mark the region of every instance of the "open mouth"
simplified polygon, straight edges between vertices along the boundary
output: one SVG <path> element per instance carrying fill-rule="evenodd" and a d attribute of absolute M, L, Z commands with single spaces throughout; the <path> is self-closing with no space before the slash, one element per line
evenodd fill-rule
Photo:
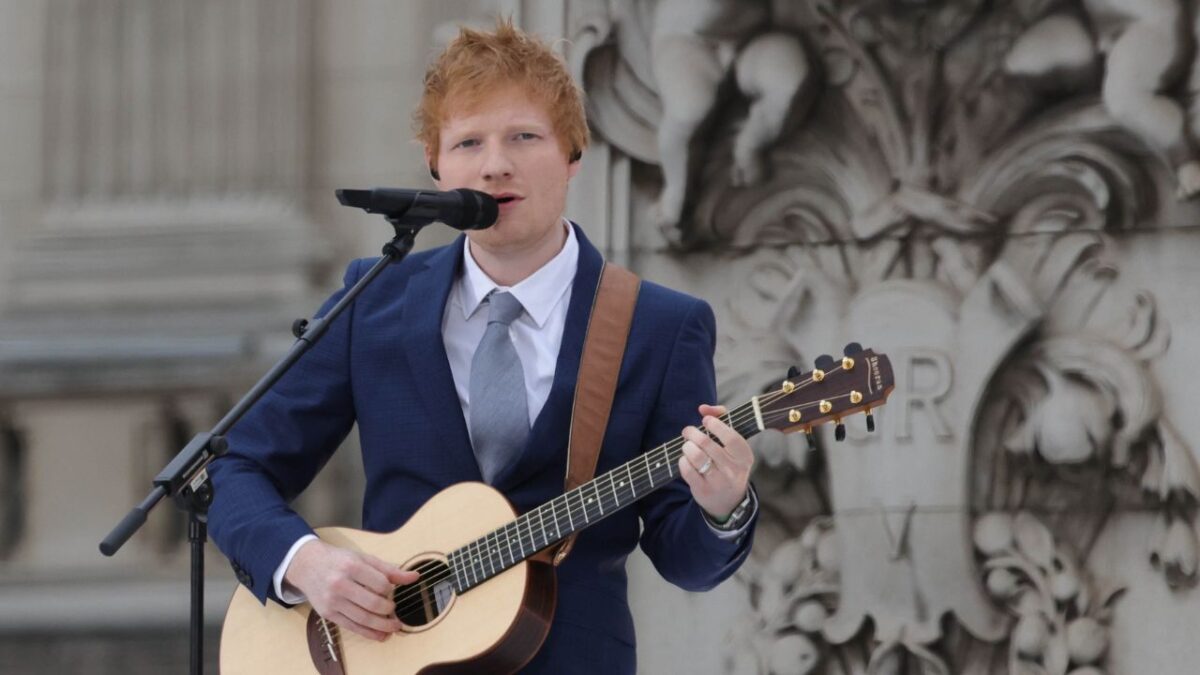
<path fill-rule="evenodd" d="M 518 200 L 519 198 L 515 196 L 510 195 L 506 195 L 495 198 L 498 204 L 506 204 L 511 203 Z"/>

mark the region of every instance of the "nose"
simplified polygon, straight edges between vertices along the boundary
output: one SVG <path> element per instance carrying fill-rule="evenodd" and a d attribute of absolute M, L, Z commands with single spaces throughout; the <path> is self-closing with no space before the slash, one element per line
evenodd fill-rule
<path fill-rule="evenodd" d="M 491 143 L 485 150 L 481 170 L 483 179 L 489 181 L 512 178 L 513 173 L 513 165 L 503 145 L 498 143 Z"/>

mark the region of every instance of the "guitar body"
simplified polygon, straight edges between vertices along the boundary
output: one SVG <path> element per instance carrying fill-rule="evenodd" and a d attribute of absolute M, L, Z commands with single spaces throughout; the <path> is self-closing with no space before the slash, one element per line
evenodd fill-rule
<path fill-rule="evenodd" d="M 516 671 L 534 656 L 549 630 L 555 602 L 555 580 L 552 566 L 541 561 L 524 561 L 461 595 L 456 595 L 434 619 L 407 628 L 378 643 L 347 631 L 338 634 L 332 621 L 326 634 L 307 603 L 288 609 L 272 601 L 261 605 L 249 590 L 239 584 L 223 624 L 220 652 L 221 673 L 348 675 L 372 673 L 499 673 Z M 345 528 L 323 528 L 316 531 L 325 542 L 392 561 L 407 569 L 433 561 L 507 523 L 516 516 L 511 504 L 498 491 L 481 483 L 462 483 L 443 490 L 427 502 L 402 528 L 386 535 Z M 336 661 L 321 637 L 336 641 Z"/>

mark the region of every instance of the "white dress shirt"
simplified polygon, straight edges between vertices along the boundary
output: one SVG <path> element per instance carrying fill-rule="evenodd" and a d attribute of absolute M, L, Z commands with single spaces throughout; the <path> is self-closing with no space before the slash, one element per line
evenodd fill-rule
<path fill-rule="evenodd" d="M 464 272 L 454 283 L 449 293 L 443 315 L 442 335 L 448 360 L 464 418 L 469 419 L 470 372 L 474 353 L 487 328 L 488 311 L 479 311 L 484 299 L 492 290 L 509 291 L 521 304 L 525 312 L 510 324 L 510 334 L 524 373 L 531 428 L 548 398 L 553 380 L 565 325 L 570 295 L 578 265 L 579 244 L 573 228 L 564 220 L 567 238 L 559 253 L 530 276 L 510 288 L 501 286 L 488 277 L 473 258 L 469 238 L 464 241 Z M 317 537 L 308 534 L 295 542 L 273 575 L 276 596 L 293 605 L 306 600 L 302 595 L 284 591 L 282 577 L 295 554 L 303 544 Z M 709 525 L 720 538 L 737 538 L 744 533 L 745 527 L 728 531 L 718 529 Z M 757 500 L 751 491 L 754 505 L 756 511 Z"/>
<path fill-rule="evenodd" d="M 579 245 L 573 229 L 564 222 L 568 237 L 559 253 L 530 276 L 510 288 L 501 286 L 488 277 L 473 258 L 469 239 L 465 241 L 464 272 L 452 286 L 443 315 L 442 335 L 449 364 L 465 421 L 469 419 L 470 373 L 474 354 L 488 326 L 488 311 L 480 309 L 486 296 L 494 290 L 511 292 L 525 310 L 510 326 L 510 335 L 524 372 L 530 426 L 532 426 L 550 394 L 565 325 L 570 294 L 578 265 Z"/>

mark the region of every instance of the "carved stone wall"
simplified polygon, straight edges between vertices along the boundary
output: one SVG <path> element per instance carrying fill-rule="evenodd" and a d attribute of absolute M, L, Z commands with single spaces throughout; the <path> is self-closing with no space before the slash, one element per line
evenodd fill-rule
<path fill-rule="evenodd" d="M 763 520 L 753 556 L 733 583 L 708 596 L 660 593 L 646 566 L 636 580 L 642 666 L 661 673 L 686 655 L 712 673 L 1187 673 L 1200 655 L 1179 626 L 1196 624 L 1198 425 L 1189 411 L 1197 314 L 1189 293 L 1200 277 L 1191 260 L 1200 249 L 1197 139 L 1195 2 L 904 2 L 581 0 L 571 3 L 574 68 L 586 86 L 593 128 L 618 157 L 609 174 L 628 182 L 616 211 L 627 210 L 629 254 L 640 274 L 707 297 L 719 311 L 718 383 L 725 403 L 736 404 L 780 381 L 790 364 L 810 368 L 816 357 L 854 339 L 891 355 L 898 384 L 872 435 L 855 419 L 843 444 L 824 428 L 813 451 L 800 434 L 756 439 Z M 682 638 L 669 618 L 686 612 L 697 624 Z"/>

